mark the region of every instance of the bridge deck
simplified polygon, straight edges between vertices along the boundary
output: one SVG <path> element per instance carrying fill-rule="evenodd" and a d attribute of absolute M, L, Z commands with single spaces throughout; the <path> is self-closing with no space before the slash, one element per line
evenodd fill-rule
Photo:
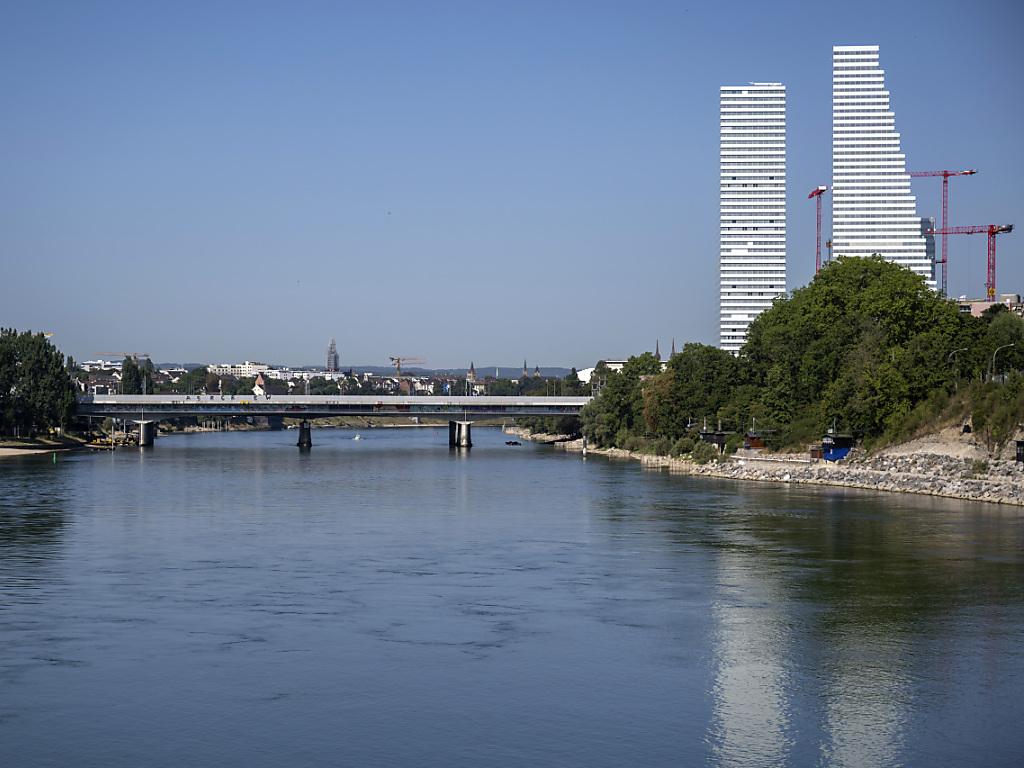
<path fill-rule="evenodd" d="M 462 421 L 468 421 L 498 417 L 577 415 L 591 397 L 551 397 L 485 396 L 463 397 L 441 396 L 293 395 L 198 395 L 157 394 L 153 395 L 84 395 L 77 398 L 79 415 L 139 419 L 163 419 L 194 415 L 263 416 L 280 416 L 302 419 L 341 416 L 371 417 L 430 416 Z"/>

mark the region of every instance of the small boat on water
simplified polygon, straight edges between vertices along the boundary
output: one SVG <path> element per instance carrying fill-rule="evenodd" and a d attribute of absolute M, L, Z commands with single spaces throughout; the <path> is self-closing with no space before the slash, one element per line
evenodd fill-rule
<path fill-rule="evenodd" d="M 518 441 L 506 441 L 506 445 L 513 446 L 519 446 L 522 444 Z"/>
<path fill-rule="evenodd" d="M 356 440 L 362 440 L 361 435 L 357 434 L 351 439 Z"/>

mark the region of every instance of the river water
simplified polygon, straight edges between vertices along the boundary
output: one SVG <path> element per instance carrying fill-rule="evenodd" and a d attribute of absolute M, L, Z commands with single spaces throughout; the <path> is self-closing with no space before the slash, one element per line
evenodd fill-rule
<path fill-rule="evenodd" d="M 472 451 L 449 451 L 447 429 L 391 429 L 314 431 L 311 451 L 295 448 L 295 432 L 225 433 L 161 438 L 153 450 L 15 458 L 0 461 L 0 762 L 5 766 L 625 766 L 998 766 L 1024 763 L 1024 519 L 1017 508 L 844 489 L 784 487 L 686 477 L 528 444 L 510 448 L 499 430 L 475 428 Z"/>

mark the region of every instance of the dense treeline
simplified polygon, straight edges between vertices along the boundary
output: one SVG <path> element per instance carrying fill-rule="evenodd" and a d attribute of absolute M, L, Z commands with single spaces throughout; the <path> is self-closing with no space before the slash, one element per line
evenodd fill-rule
<path fill-rule="evenodd" d="M 961 379 L 964 383 L 1024 367 L 1024 321 L 995 304 L 980 319 L 959 311 L 958 305 L 935 294 L 919 275 L 879 258 L 839 258 L 820 271 L 810 284 L 777 301 L 753 321 L 738 357 L 706 344 L 688 344 L 663 367 L 649 353 L 631 358 L 620 372 L 598 372 L 607 381 L 601 393 L 581 414 L 586 436 L 598 446 L 632 447 L 639 439 L 677 441 L 701 426 L 741 432 L 756 427 L 777 447 L 815 440 L 832 425 L 866 439 L 896 439 L 921 422 L 921 407 L 936 413 L 944 408 Z"/>
<path fill-rule="evenodd" d="M 76 410 L 75 389 L 69 371 L 75 365 L 70 358 L 65 362 L 64 356 L 40 333 L 18 332 L 14 329 L 2 328 L 0 332 L 0 434 L 17 433 L 28 436 L 33 429 L 44 430 L 66 426 Z"/>

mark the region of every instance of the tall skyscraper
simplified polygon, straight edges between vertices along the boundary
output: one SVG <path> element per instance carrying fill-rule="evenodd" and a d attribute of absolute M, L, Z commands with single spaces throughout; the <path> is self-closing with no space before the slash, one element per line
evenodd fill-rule
<path fill-rule="evenodd" d="M 332 336 L 330 340 L 327 351 L 326 368 L 327 371 L 338 371 L 339 367 L 339 359 L 335 340 Z"/>
<path fill-rule="evenodd" d="M 744 343 L 749 323 L 786 289 L 786 95 L 784 85 L 776 83 L 752 83 L 746 86 L 725 86 L 720 88 L 720 347 L 735 354 Z"/>
<path fill-rule="evenodd" d="M 894 128 L 894 113 L 890 110 L 889 94 L 884 85 L 884 70 L 879 68 L 879 46 L 835 46 L 833 50 L 833 174 L 832 233 L 833 251 L 836 255 L 865 256 L 877 253 L 888 260 L 907 267 L 924 276 L 934 289 L 934 257 L 929 255 L 905 167 L 905 157 L 900 150 L 900 135 Z"/>

